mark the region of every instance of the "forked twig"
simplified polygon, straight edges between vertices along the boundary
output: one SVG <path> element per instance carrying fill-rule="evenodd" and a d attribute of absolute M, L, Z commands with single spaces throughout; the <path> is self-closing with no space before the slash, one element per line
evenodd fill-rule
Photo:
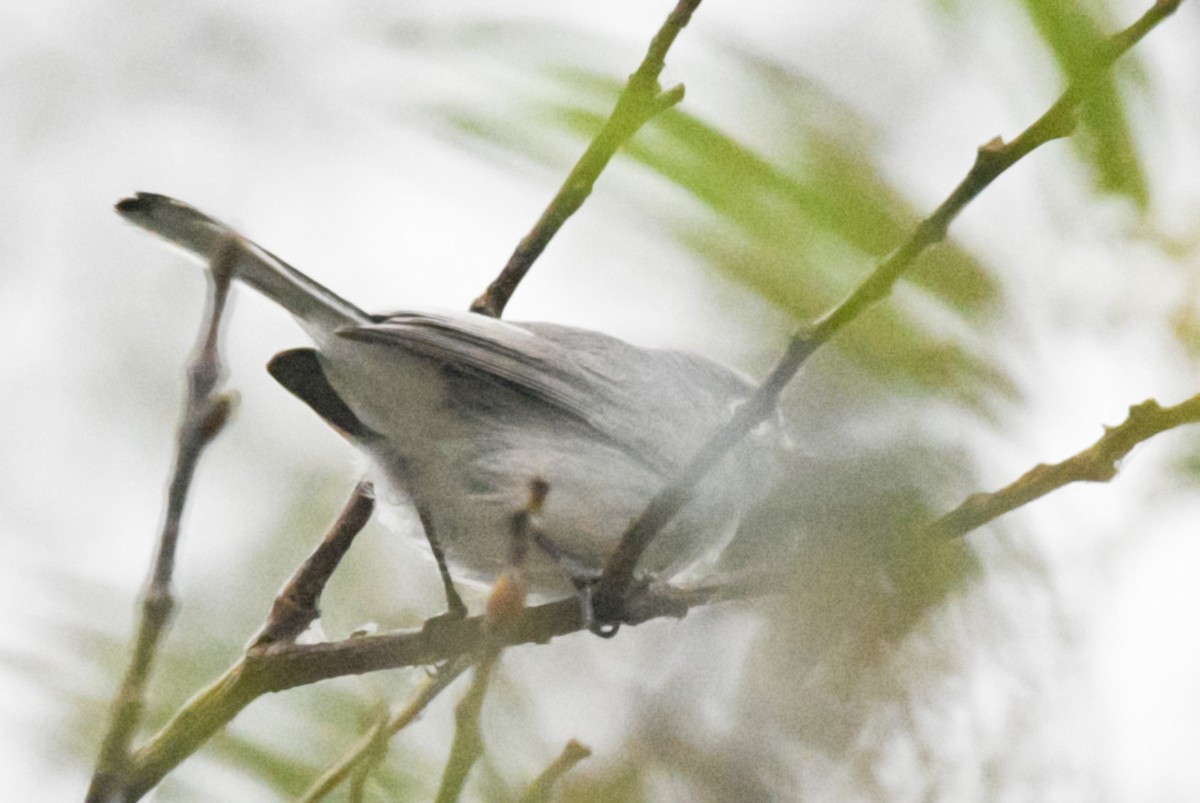
<path fill-rule="evenodd" d="M 210 265 L 208 299 L 198 341 L 187 370 L 187 393 L 177 435 L 176 452 L 168 489 L 166 507 L 150 575 L 142 596 L 142 609 L 130 665 L 115 698 L 109 723 L 86 798 L 91 803 L 110 800 L 124 792 L 130 766 L 130 747 L 145 710 L 146 687 L 162 637 L 166 632 L 175 604 L 171 587 L 183 511 L 199 459 L 206 446 L 221 432 L 232 410 L 234 397 L 216 392 L 223 373 L 218 348 L 219 328 L 230 288 L 233 252 L 228 248 L 221 248 Z"/>
<path fill-rule="evenodd" d="M 452 661 L 456 675 L 472 663 L 472 659 L 488 642 L 509 645 L 541 643 L 585 628 L 578 600 L 570 598 L 520 610 L 500 633 L 489 632 L 483 616 L 445 623 L 435 630 L 421 629 L 312 645 L 280 644 L 268 650 L 251 651 L 213 685 L 195 697 L 134 757 L 129 786 L 139 794 L 148 789 L 258 696 L 344 675 Z M 1114 475 L 1118 462 L 1137 444 L 1171 428 L 1200 422 L 1200 395 L 1165 409 L 1152 400 L 1133 407 L 1125 422 L 1110 429 L 1093 446 L 1058 464 L 1036 467 L 1006 488 L 992 494 L 975 495 L 929 527 L 935 537 L 959 536 L 1013 509 L 1074 481 L 1105 481 Z M 654 586 L 638 598 L 639 605 L 630 624 L 666 616 L 679 616 L 690 607 L 784 591 L 789 587 L 790 574 L 785 571 L 719 579 L 704 587 L 688 590 Z M 435 694 L 444 687 L 420 691 L 414 701 L 413 715 L 429 703 L 425 693 Z M 393 733 L 411 718 L 402 716 L 393 719 Z M 454 679 L 440 671 L 437 681 Z M 311 792 L 304 800 L 320 799 Z"/>
<path fill-rule="evenodd" d="M 133 757 L 128 785 L 135 797 L 145 792 L 248 704 L 261 695 L 351 674 L 461 660 L 457 673 L 468 667 L 488 638 L 483 617 L 473 617 L 436 628 L 384 634 L 310 645 L 278 644 L 267 650 L 252 650 L 206 690 L 197 695 Z M 1118 461 L 1140 442 L 1174 427 L 1200 421 L 1199 396 L 1165 409 L 1150 401 L 1131 408 L 1129 418 L 1081 453 L 1058 464 L 1038 467 L 995 494 L 976 495 L 931 525 L 933 535 L 948 537 L 959 536 L 1025 503 L 1074 481 L 1100 481 L 1111 477 Z M 639 597 L 638 614 L 631 623 L 666 616 L 676 616 L 691 607 L 787 589 L 787 573 L 734 577 L 692 591 L 661 587 Z M 577 632 L 585 627 L 577 599 L 570 598 L 521 610 L 506 627 L 501 638 L 502 644 L 543 643 L 555 637 Z M 424 692 L 419 693 L 413 715 L 428 703 Z M 398 729 L 408 722 L 401 715 L 388 727 Z"/>
<path fill-rule="evenodd" d="M 475 654 L 483 654 L 478 663 L 495 661 L 503 644 L 500 638 L 508 624 L 524 610 L 525 593 L 523 571 L 535 521 L 549 492 L 549 485 L 538 477 L 530 482 L 530 495 L 526 506 L 511 517 L 512 540 L 507 570 L 497 582 L 490 595 L 481 633 L 486 638 L 477 649 L 448 661 L 423 683 L 409 703 L 394 713 L 386 722 L 380 723 L 353 745 L 337 763 L 321 774 L 300 799 L 298 803 L 311 803 L 325 797 L 343 781 L 361 771 L 368 762 L 381 760 L 387 749 L 388 740 L 406 726 L 466 669 L 477 663 Z M 477 753 L 470 753 L 470 739 L 477 738 L 477 724 L 474 737 L 469 734 L 455 738 L 467 740 L 452 755 L 451 765 Z M 489 668 L 477 670 L 475 683 L 486 685 Z M 464 777 L 449 782 L 460 786 L 470 766 L 458 766 Z M 470 727 L 469 718 L 459 727 Z"/>

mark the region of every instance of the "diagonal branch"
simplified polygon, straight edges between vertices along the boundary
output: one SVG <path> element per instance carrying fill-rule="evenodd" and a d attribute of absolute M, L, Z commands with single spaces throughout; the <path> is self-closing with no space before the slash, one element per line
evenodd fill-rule
<path fill-rule="evenodd" d="M 344 756 L 322 773 L 298 799 L 296 803 L 314 803 L 325 798 L 365 761 L 369 758 L 376 746 L 382 744 L 413 722 L 433 700 L 468 668 L 473 664 L 471 660 L 462 657 L 441 667 L 433 674 L 427 677 L 410 700 L 402 707 L 394 711 L 387 720 L 366 734 L 346 752 Z"/>
<path fill-rule="evenodd" d="M 873 304 L 887 297 L 902 274 L 925 249 L 943 240 L 949 226 L 966 205 L 1017 161 L 1044 143 L 1069 135 L 1075 125 L 1075 110 L 1086 99 L 1089 83 L 1074 84 L 1038 119 L 1009 144 L 997 137 L 980 147 L 969 173 L 930 216 L 917 225 L 908 240 L 876 267 L 844 300 L 792 338 L 784 355 L 766 379 L 725 426 L 716 431 L 682 471 L 660 491 L 625 532 L 596 589 L 595 605 L 598 617 L 620 619 L 624 597 L 631 584 L 638 560 L 656 535 L 686 503 L 691 489 L 718 461 L 752 429 L 774 411 L 780 393 L 812 354 Z M 1158 0 L 1139 20 L 1125 30 L 1108 38 L 1093 58 L 1096 72 L 1107 68 L 1178 7 L 1181 0 Z"/>
<path fill-rule="evenodd" d="M 630 77 L 610 116 L 571 171 L 554 198 L 531 230 L 520 242 L 499 275 L 471 306 L 471 311 L 499 318 L 521 281 L 567 219 L 577 211 L 590 194 L 596 181 L 619 147 L 656 115 L 680 102 L 685 94 L 681 84 L 664 91 L 658 83 L 668 51 L 702 0 L 680 0 L 655 36 L 640 66 Z"/>
<path fill-rule="evenodd" d="M 277 595 L 266 623 L 260 631 L 251 641 L 252 647 L 262 647 L 270 644 L 294 641 L 320 615 L 319 602 L 323 590 L 358 534 L 367 523 L 374 509 L 374 501 L 371 483 L 362 479 L 355 488 L 344 509 L 315 550 L 296 571 Z"/>
<path fill-rule="evenodd" d="M 151 572 L 142 597 L 142 610 L 131 661 L 114 702 L 108 731 L 105 735 L 86 799 L 90 801 L 107 801 L 124 790 L 130 765 L 130 745 L 144 713 L 147 685 L 160 642 L 167 629 L 175 604 L 171 587 L 183 511 L 199 459 L 204 449 L 222 430 L 232 410 L 234 397 L 216 392 L 223 370 L 218 351 L 219 326 L 225 307 L 232 275 L 232 251 L 224 246 L 213 259 L 208 275 L 210 280 L 207 307 L 187 374 L 187 394 L 177 436 L 176 453 L 168 488 L 166 508 Z"/>
<path fill-rule="evenodd" d="M 1200 423 L 1200 393 L 1177 405 L 1164 408 L 1152 399 L 1131 407 L 1125 421 L 1115 427 L 1106 427 L 1104 435 L 1089 447 L 1062 462 L 1051 464 L 1039 464 L 1005 487 L 992 493 L 978 493 L 969 497 L 958 507 L 940 518 L 929 527 L 930 535 L 947 538 L 959 537 L 1013 510 L 1074 482 L 1107 482 L 1116 476 L 1120 461 L 1138 444 L 1162 432 L 1190 423 Z"/>

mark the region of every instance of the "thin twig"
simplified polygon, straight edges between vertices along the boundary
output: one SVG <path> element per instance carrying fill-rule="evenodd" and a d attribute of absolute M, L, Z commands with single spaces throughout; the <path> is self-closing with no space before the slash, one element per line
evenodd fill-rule
<path fill-rule="evenodd" d="M 343 510 L 319 545 L 285 584 L 277 596 L 264 626 L 251 642 L 252 647 L 260 647 L 274 643 L 294 641 L 320 615 L 319 602 L 324 588 L 356 537 L 369 520 L 374 508 L 373 490 L 369 481 L 362 480 L 357 485 Z"/>
<path fill-rule="evenodd" d="M 219 329 L 230 286 L 233 251 L 223 247 L 215 256 L 210 267 L 208 299 L 198 341 L 187 372 L 187 394 L 177 435 L 176 452 L 168 489 L 165 513 L 149 578 L 142 596 L 142 609 L 131 662 L 113 704 L 111 717 L 86 799 L 92 803 L 117 799 L 123 793 L 130 764 L 130 747 L 145 710 L 146 687 L 162 637 L 166 632 L 175 604 L 171 587 L 183 511 L 199 459 L 206 446 L 220 433 L 232 412 L 233 396 L 216 393 L 223 371 L 218 350 Z"/>
<path fill-rule="evenodd" d="M 766 379 L 726 425 L 716 431 L 682 471 L 656 495 L 639 517 L 627 528 L 596 589 L 595 606 L 598 618 L 620 621 L 624 597 L 631 584 L 638 561 L 655 536 L 685 504 L 693 487 L 718 461 L 752 429 L 774 411 L 780 393 L 805 362 L 821 346 L 873 304 L 887 297 L 898 278 L 925 249 L 943 240 L 950 224 L 969 202 L 1018 160 L 1044 143 L 1069 135 L 1075 125 L 1075 110 L 1086 98 L 1087 85 L 1071 84 L 1049 110 L 1007 145 L 998 137 L 981 146 L 966 177 L 930 216 L 916 226 L 909 239 L 874 269 L 844 300 L 792 338 L 784 355 Z M 1178 7 L 1180 0 L 1159 1 L 1129 28 L 1107 39 L 1095 57 L 1095 70 L 1104 70 Z"/>
<path fill-rule="evenodd" d="M 618 148 L 656 115 L 680 102 L 685 94 L 681 84 L 664 91 L 658 84 L 667 53 L 680 32 L 687 24 L 702 0 L 680 0 L 656 34 L 640 66 L 630 77 L 607 121 L 589 145 L 533 228 L 520 242 L 501 272 L 482 295 L 471 304 L 471 311 L 495 317 L 501 316 L 507 303 L 523 278 L 567 219 L 576 212 L 590 194 L 596 181 Z"/>
<path fill-rule="evenodd" d="M 467 658 L 460 658 L 439 668 L 436 673 L 428 676 L 413 696 L 405 705 L 394 711 L 387 721 L 366 734 L 348 750 L 344 756 L 319 776 L 296 803 L 315 803 L 328 795 L 362 763 L 367 760 L 374 745 L 381 741 L 386 745 L 388 739 L 412 723 L 431 702 L 469 667 L 474 663 Z"/>
<path fill-rule="evenodd" d="M 929 529 L 932 535 L 948 538 L 959 537 L 1013 510 L 1073 482 L 1107 482 L 1117 475 L 1120 461 L 1138 444 L 1162 432 L 1188 423 L 1200 423 L 1200 394 L 1177 405 L 1163 408 L 1153 399 L 1131 407 L 1125 421 L 1115 427 L 1106 427 L 1104 435 L 1089 447 L 1065 460 L 1051 465 L 1039 464 L 1005 487 L 992 493 L 980 493 L 970 496 L 958 507 L 937 520 Z"/>
<path fill-rule="evenodd" d="M 467 693 L 455 708 L 455 731 L 450 753 L 435 803 L 455 803 L 460 796 L 470 770 L 482 753 L 483 747 L 480 725 L 482 706 L 489 687 L 492 674 L 501 652 L 499 645 L 487 647 L 476 665 L 473 681 Z"/>
<path fill-rule="evenodd" d="M 565 774 L 581 761 L 591 756 L 591 750 L 573 739 L 567 743 L 560 755 L 533 781 L 517 803 L 549 803 L 554 784 Z"/>
<path fill-rule="evenodd" d="M 387 710 L 381 706 L 377 706 L 378 712 L 375 726 L 368 733 L 372 738 L 363 750 L 356 765 L 350 772 L 347 793 L 347 803 L 363 803 L 370 774 L 386 755 L 388 743 L 384 726 L 387 720 Z"/>

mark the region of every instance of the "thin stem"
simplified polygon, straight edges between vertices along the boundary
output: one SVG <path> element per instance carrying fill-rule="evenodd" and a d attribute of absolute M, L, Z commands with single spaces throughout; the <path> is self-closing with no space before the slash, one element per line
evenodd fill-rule
<path fill-rule="evenodd" d="M 455 708 L 455 732 L 450 753 L 435 803 L 454 803 L 459 799 L 469 773 L 483 751 L 480 723 L 483 703 L 490 685 L 492 673 L 500 656 L 501 648 L 497 646 L 489 646 L 476 665 L 473 681 L 467 693 Z"/>
<path fill-rule="evenodd" d="M 1063 461 L 1053 464 L 1039 464 L 1005 487 L 992 493 L 978 493 L 967 498 L 962 504 L 933 523 L 929 529 L 932 535 L 947 538 L 959 537 L 1013 510 L 1073 482 L 1107 482 L 1117 475 L 1120 461 L 1138 444 L 1162 432 L 1188 423 L 1200 423 L 1200 394 L 1177 405 L 1163 408 L 1153 399 L 1131 407 L 1125 421 L 1115 427 L 1106 427 L 1104 435 L 1089 447 Z"/>
<path fill-rule="evenodd" d="M 130 766 L 130 746 L 144 714 L 147 685 L 161 640 L 165 634 L 175 606 L 171 586 L 183 512 L 198 462 L 204 449 L 222 430 L 232 410 L 232 397 L 215 392 L 223 373 L 218 350 L 219 329 L 230 286 L 233 251 L 225 246 L 215 256 L 210 266 L 208 299 L 198 341 L 189 364 L 184 408 L 177 434 L 176 452 L 168 488 L 165 512 L 150 573 L 142 597 L 142 608 L 130 664 L 114 700 L 108 730 L 103 741 L 86 800 L 92 803 L 119 799 L 125 788 Z"/>
<path fill-rule="evenodd" d="M 393 712 L 387 721 L 374 728 L 353 745 L 335 764 L 326 769 L 298 799 L 296 803 L 314 803 L 323 799 L 352 774 L 364 762 L 368 760 L 377 743 L 382 742 L 386 746 L 388 740 L 416 720 L 430 703 L 468 668 L 473 664 L 471 660 L 460 658 L 439 668 L 435 674 L 428 676 L 406 704 Z"/>
<path fill-rule="evenodd" d="M 555 782 L 581 761 L 591 756 L 591 750 L 572 738 L 557 758 L 533 781 L 517 803 L 549 803 Z"/>
<path fill-rule="evenodd" d="M 264 626 L 251 642 L 252 646 L 259 647 L 274 643 L 294 641 L 320 615 L 319 604 L 321 595 L 332 574 L 348 551 L 355 538 L 369 520 L 374 508 L 373 490 L 369 482 L 363 479 L 356 486 L 343 510 L 321 542 L 278 593 Z"/>
<path fill-rule="evenodd" d="M 617 150 L 653 117 L 681 101 L 684 93 L 682 85 L 663 91 L 658 84 L 668 51 L 702 0 L 679 0 L 655 36 L 640 66 L 630 77 L 607 120 L 573 168 L 557 193 L 531 230 L 521 241 L 498 276 L 471 306 L 471 311 L 499 318 L 517 287 L 560 228 L 581 206 L 590 194 L 595 183 Z"/>

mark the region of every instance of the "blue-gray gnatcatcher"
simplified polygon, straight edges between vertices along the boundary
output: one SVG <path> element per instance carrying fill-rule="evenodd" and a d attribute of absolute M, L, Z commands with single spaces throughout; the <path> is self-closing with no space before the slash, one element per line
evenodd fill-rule
<path fill-rule="evenodd" d="M 631 520 L 753 389 L 749 379 L 702 357 L 674 351 L 641 348 L 596 332 L 545 323 L 513 323 L 465 312 L 414 310 L 379 316 L 365 313 L 221 223 L 180 202 L 161 195 L 142 193 L 116 204 L 121 216 L 208 261 L 227 243 L 234 244 L 233 275 L 281 305 L 299 321 L 317 348 L 288 351 L 271 360 L 270 373 L 368 456 L 379 501 L 416 506 L 460 576 L 482 582 L 496 578 L 509 561 L 512 515 L 526 506 L 532 481 L 544 481 L 550 487 L 536 525 L 544 548 L 530 550 L 525 571 L 531 592 L 559 597 L 584 575 L 599 573 Z M 784 437 L 777 421 L 770 421 L 749 436 L 694 488 L 690 500 L 649 546 L 638 568 L 663 579 L 691 580 L 709 568 L 733 536 L 745 509 L 772 483 Z"/>

